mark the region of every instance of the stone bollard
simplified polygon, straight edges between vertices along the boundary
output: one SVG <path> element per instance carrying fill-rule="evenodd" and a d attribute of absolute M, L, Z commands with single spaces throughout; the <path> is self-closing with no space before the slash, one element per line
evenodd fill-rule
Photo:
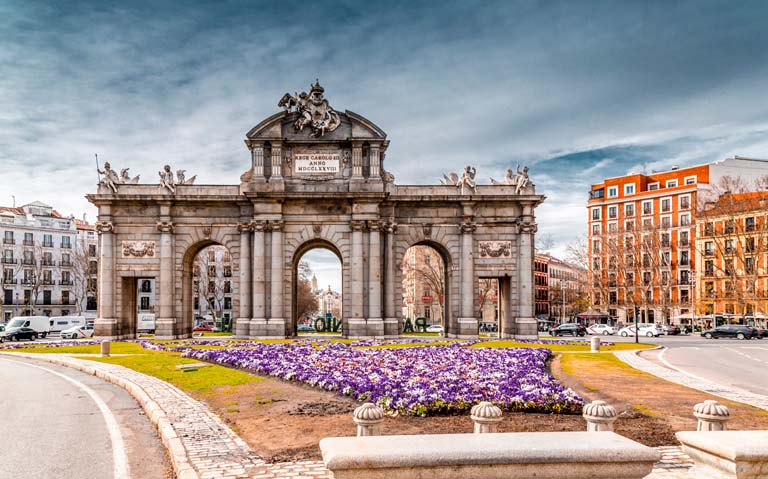
<path fill-rule="evenodd" d="M 593 353 L 600 352 L 600 347 L 601 341 L 600 337 L 592 337 L 591 340 L 591 352 Z"/>
<path fill-rule="evenodd" d="M 498 424 L 502 419 L 502 410 L 491 402 L 483 401 L 472 407 L 471 412 L 471 418 L 474 423 L 474 433 L 478 434 L 487 433 L 496 433 L 498 429 Z"/>
<path fill-rule="evenodd" d="M 697 431 L 722 431 L 726 430 L 726 423 L 730 418 L 729 409 L 715 400 L 707 400 L 694 406 L 694 415 L 698 420 L 697 427 Z"/>
<path fill-rule="evenodd" d="M 101 343 L 101 356 L 104 357 L 109 357 L 110 355 L 110 341 L 104 339 Z"/>
<path fill-rule="evenodd" d="M 353 411 L 353 420 L 357 426 L 357 436 L 376 436 L 381 435 L 380 428 L 380 424 L 384 418 L 384 414 L 383 409 L 372 403 L 365 403 Z"/>
<path fill-rule="evenodd" d="M 583 407 L 583 416 L 587 423 L 587 431 L 591 432 L 614 431 L 613 424 L 617 418 L 615 408 L 603 401 L 599 400 L 595 400 Z"/>

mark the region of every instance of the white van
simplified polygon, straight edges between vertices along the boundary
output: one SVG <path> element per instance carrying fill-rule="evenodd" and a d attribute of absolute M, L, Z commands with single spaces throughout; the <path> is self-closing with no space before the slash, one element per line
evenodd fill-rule
<path fill-rule="evenodd" d="M 140 313 L 138 316 L 138 323 L 137 332 L 142 333 L 155 333 L 155 314 L 149 313 Z"/>
<path fill-rule="evenodd" d="M 50 330 L 50 318 L 45 316 L 18 316 L 12 318 L 6 325 L 6 330 L 15 327 L 27 327 L 34 330 L 43 338 L 45 338 Z"/>
<path fill-rule="evenodd" d="M 84 316 L 54 316 L 50 318 L 50 328 L 49 332 L 52 334 L 58 332 L 78 326 L 85 326 L 86 320 Z"/>

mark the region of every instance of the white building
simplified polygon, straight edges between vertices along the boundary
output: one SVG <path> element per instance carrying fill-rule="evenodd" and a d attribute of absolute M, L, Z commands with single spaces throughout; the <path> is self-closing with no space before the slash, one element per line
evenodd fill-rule
<path fill-rule="evenodd" d="M 2 319 L 4 323 L 13 316 L 32 315 L 54 316 L 74 314 L 96 317 L 98 239 L 94 226 L 71 217 L 63 217 L 50 206 L 37 201 L 20 207 L 0 207 L 0 233 L 2 237 L 2 254 L 0 258 L 2 269 Z"/>
<path fill-rule="evenodd" d="M 199 318 L 214 319 L 218 321 L 224 320 L 224 325 L 231 324 L 232 314 L 232 265 L 230 253 L 224 246 L 209 246 L 199 253 L 194 266 L 194 304 L 193 309 L 197 324 L 200 320 Z"/>

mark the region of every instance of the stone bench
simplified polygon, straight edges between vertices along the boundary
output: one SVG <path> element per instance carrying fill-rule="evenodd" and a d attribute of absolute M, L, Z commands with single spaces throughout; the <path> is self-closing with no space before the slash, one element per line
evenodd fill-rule
<path fill-rule="evenodd" d="M 691 471 L 692 477 L 712 479 L 768 479 L 768 431 L 762 430 L 745 431 L 689 431 L 677 432 L 676 436 L 682 445 L 684 451 L 695 462 Z"/>
<path fill-rule="evenodd" d="M 517 433 L 375 436 L 326 438 L 319 442 L 325 466 L 333 472 L 335 479 L 416 479 L 463 479 L 467 478 L 504 479 L 640 479 L 651 473 L 653 465 L 661 456 L 657 451 L 612 432 L 533 432 Z"/>

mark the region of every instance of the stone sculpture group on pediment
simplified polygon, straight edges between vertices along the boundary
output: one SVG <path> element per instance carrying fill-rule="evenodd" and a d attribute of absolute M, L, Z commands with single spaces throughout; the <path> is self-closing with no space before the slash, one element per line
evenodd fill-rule
<path fill-rule="evenodd" d="M 125 184 L 139 184 L 140 174 L 132 178 L 129 174 L 129 168 L 123 168 L 118 175 L 109 162 L 105 162 L 103 171 L 98 166 L 98 156 L 97 159 L 97 172 L 99 175 L 99 185 L 107 188 L 115 194 L 118 194 L 118 185 Z M 186 170 L 180 169 L 176 171 L 175 177 L 170 165 L 165 165 L 162 170 L 158 172 L 160 179 L 159 185 L 163 188 L 175 194 L 177 185 L 193 185 L 196 179 L 197 174 L 188 179 L 186 177 Z"/>
<path fill-rule="evenodd" d="M 316 80 L 315 84 L 311 84 L 309 93 L 305 92 L 291 94 L 287 93 L 278 101 L 278 106 L 283 108 L 288 113 L 295 112 L 299 115 L 294 124 L 295 131 L 303 131 L 305 127 L 309 126 L 311 130 L 310 136 L 314 138 L 318 138 L 322 136 L 327 132 L 331 132 L 340 126 L 341 120 L 340 115 L 335 111 L 332 108 L 324 97 L 324 88 L 319 84 L 319 80 Z"/>
<path fill-rule="evenodd" d="M 476 168 L 469 165 L 465 167 L 461 176 L 454 172 L 445 173 L 440 180 L 440 185 L 455 186 L 458 188 L 459 194 L 476 193 Z M 519 163 L 516 168 L 517 172 L 516 176 L 511 168 L 506 168 L 506 174 L 503 180 L 498 181 L 493 178 L 489 178 L 492 186 L 515 186 L 515 194 L 521 194 L 526 187 L 531 184 L 528 172 L 528 167 L 524 166 L 521 171 Z"/>

